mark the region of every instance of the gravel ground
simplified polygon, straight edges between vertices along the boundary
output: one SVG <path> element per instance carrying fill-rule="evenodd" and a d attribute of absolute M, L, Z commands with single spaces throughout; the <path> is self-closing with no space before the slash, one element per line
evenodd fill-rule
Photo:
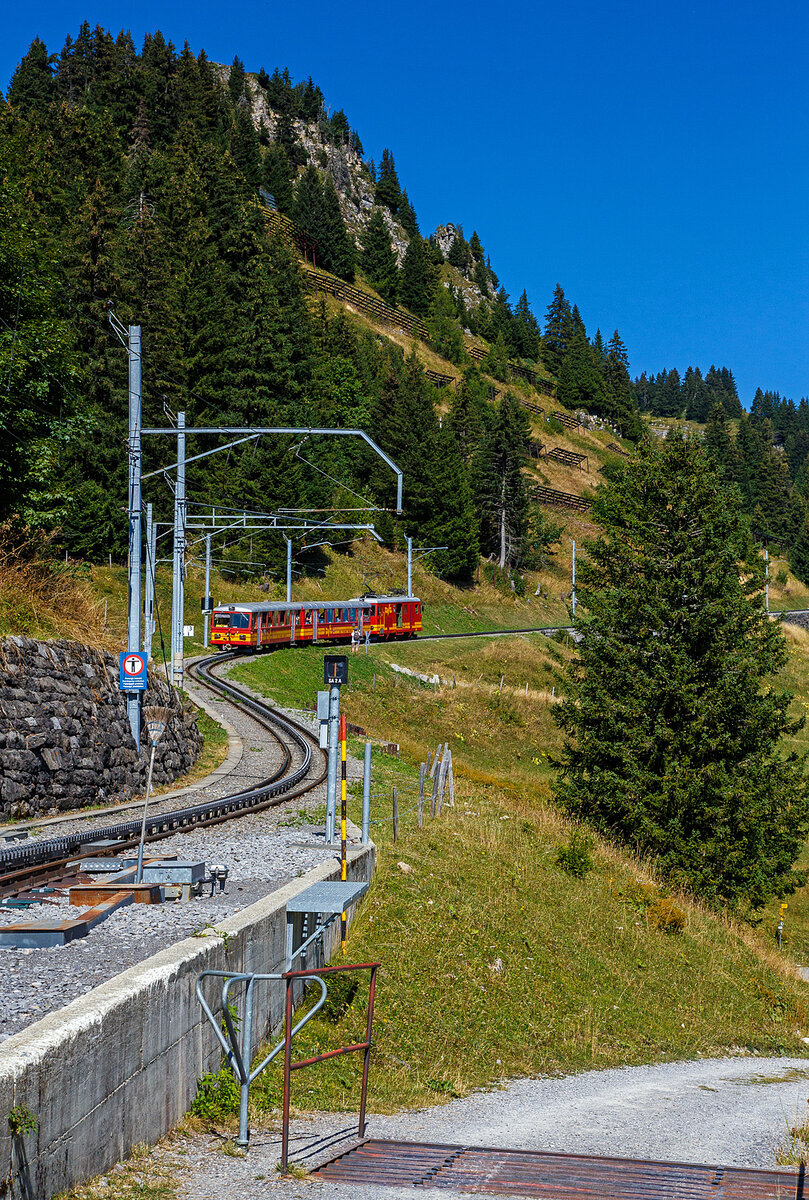
<path fill-rule="evenodd" d="M 265 811 L 214 826 L 178 834 L 147 847 L 147 854 L 177 857 L 182 860 L 226 865 L 230 870 L 225 892 L 183 903 L 170 901 L 162 905 L 131 905 L 116 912 L 85 938 L 54 949 L 0 950 L 0 1041 L 161 949 L 252 904 L 335 853 L 324 845 L 323 830 L 307 823 L 304 812 L 325 804 L 325 782 L 312 792 Z M 242 760 L 226 778 L 205 789 L 164 805 L 168 808 L 184 807 L 241 789 L 270 775 L 280 762 L 280 749 L 269 733 L 227 703 L 220 704 L 223 712 L 245 742 Z M 84 911 L 69 905 L 65 895 L 55 903 L 24 910 L 0 910 L 0 926 L 34 919 L 65 920 Z M 115 822 L 109 815 L 93 821 L 84 816 L 44 831 L 43 836 Z M 363 764 L 349 760 L 349 775 L 361 777 Z M 121 819 L 133 819 L 131 811 Z"/>
<path fill-rule="evenodd" d="M 774 1167 L 776 1150 L 792 1124 L 805 1117 L 809 1092 L 809 1060 L 744 1057 L 589 1072 L 563 1078 L 515 1081 L 498 1091 L 477 1094 L 441 1107 L 369 1119 L 368 1136 L 460 1144 L 743 1166 Z M 281 1143 L 277 1128 L 253 1132 L 248 1156 L 234 1157 L 224 1151 L 223 1139 L 208 1135 L 179 1135 L 152 1152 L 177 1170 L 179 1200 L 208 1200 L 212 1196 L 259 1200 L 271 1195 L 296 1200 L 324 1195 L 353 1200 L 402 1200 L 406 1189 L 278 1179 L 275 1169 Z M 340 1133 L 353 1133 L 351 1116 L 316 1114 L 294 1122 L 293 1159 L 304 1163 L 310 1147 L 320 1147 Z M 419 1188 L 419 1194 L 439 1200 L 461 1200 L 469 1194 L 446 1189 Z"/>

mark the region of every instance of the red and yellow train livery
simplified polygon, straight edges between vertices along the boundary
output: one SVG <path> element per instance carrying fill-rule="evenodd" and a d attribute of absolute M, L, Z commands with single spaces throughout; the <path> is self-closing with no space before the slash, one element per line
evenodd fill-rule
<path fill-rule="evenodd" d="M 312 644 L 322 642 L 350 642 L 352 638 L 364 641 L 366 637 L 374 641 L 414 637 L 422 628 L 422 604 L 418 597 L 397 595 L 368 595 L 340 602 L 327 601 L 280 603 L 250 603 L 226 605 L 215 608 L 212 615 L 211 643 L 223 649 L 248 652 L 284 645 Z"/>

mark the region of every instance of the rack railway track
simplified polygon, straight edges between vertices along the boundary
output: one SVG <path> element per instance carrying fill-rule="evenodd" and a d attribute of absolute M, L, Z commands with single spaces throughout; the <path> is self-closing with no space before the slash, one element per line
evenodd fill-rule
<path fill-rule="evenodd" d="M 282 753 L 282 763 L 274 773 L 251 788 L 210 801 L 148 817 L 146 824 L 146 841 L 153 842 L 180 832 L 213 825 L 276 805 L 311 790 L 322 782 L 326 773 L 326 760 L 314 736 L 303 726 L 250 696 L 231 682 L 212 674 L 212 664 L 231 660 L 231 655 L 218 653 L 188 668 L 198 682 L 223 697 L 276 738 Z M 64 877 L 77 859 L 119 852 L 137 846 L 140 836 L 141 818 L 100 828 L 96 827 L 24 845 L 0 850 L 0 898 L 20 893 Z M 71 819 L 81 818 L 77 812 Z"/>

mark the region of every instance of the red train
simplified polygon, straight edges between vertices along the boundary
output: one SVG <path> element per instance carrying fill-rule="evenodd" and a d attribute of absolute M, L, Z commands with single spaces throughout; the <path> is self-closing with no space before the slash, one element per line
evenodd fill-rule
<path fill-rule="evenodd" d="M 236 651 L 250 652 L 279 645 L 312 644 L 322 642 L 350 642 L 355 630 L 363 642 L 367 634 L 372 641 L 411 638 L 422 630 L 422 604 L 418 597 L 397 595 L 367 595 L 345 601 L 330 601 L 279 603 L 250 603 L 226 605 L 215 608 L 212 615 L 211 644 Z"/>

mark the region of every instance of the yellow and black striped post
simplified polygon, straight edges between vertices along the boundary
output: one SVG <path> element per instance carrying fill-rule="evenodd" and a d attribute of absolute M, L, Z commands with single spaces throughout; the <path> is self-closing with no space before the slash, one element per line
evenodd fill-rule
<path fill-rule="evenodd" d="M 341 881 L 347 881 L 347 760 L 346 721 L 345 716 L 341 713 L 339 735 L 340 739 L 341 761 Z M 345 952 L 346 938 L 346 914 L 344 910 L 341 915 L 341 950 Z"/>

